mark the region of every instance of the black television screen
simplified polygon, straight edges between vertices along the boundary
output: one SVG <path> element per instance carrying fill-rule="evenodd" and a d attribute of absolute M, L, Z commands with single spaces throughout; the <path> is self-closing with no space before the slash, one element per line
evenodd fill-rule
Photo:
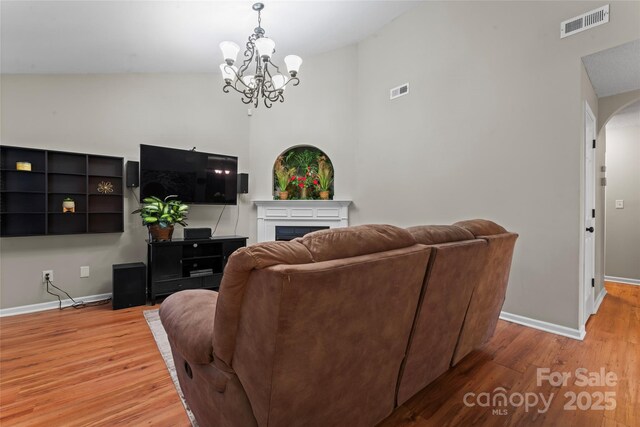
<path fill-rule="evenodd" d="M 178 199 L 186 203 L 197 204 L 237 204 L 237 157 L 146 145 L 140 144 L 140 198 L 154 196 L 161 198 L 171 195 L 177 195 Z"/>

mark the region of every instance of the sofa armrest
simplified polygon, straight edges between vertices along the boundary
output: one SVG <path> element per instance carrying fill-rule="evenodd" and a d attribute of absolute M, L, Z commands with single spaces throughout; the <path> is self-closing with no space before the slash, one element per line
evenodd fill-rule
<path fill-rule="evenodd" d="M 218 296 L 217 292 L 202 289 L 181 291 L 170 296 L 163 301 L 160 308 L 160 318 L 169 340 L 173 349 L 179 352 L 184 359 L 192 364 L 210 364 L 213 360 L 213 337 L 215 313 Z"/>

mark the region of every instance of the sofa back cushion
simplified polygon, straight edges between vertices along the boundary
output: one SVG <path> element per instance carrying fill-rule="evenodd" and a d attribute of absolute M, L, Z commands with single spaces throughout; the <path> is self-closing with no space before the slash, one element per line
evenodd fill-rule
<path fill-rule="evenodd" d="M 371 240 L 381 229 L 376 227 L 370 232 L 339 233 L 337 254 L 351 254 L 355 251 L 341 245 L 355 245 L 367 254 L 298 265 L 281 264 L 253 271 L 248 279 L 240 312 L 233 366 L 250 400 L 258 425 L 315 426 L 339 425 L 368 426 L 375 424 L 393 411 L 398 376 L 412 326 L 431 249 L 417 244 L 399 231 L 397 237 L 410 245 L 403 247 L 370 254 Z M 332 257 L 331 251 L 319 244 L 314 235 L 304 239 L 315 256 L 321 259 Z M 322 236 L 323 245 L 336 245 L 336 240 Z M 402 246 L 398 242 L 390 246 Z"/>
<path fill-rule="evenodd" d="M 265 242 L 239 249 L 232 254 L 227 263 L 219 292 L 215 315 L 213 343 L 214 362 L 222 369 L 230 370 L 234 351 L 241 306 L 243 301 L 247 282 L 252 271 L 283 263 L 292 264 L 300 264 L 312 262 L 310 253 L 304 246 L 297 242 Z"/>
<path fill-rule="evenodd" d="M 407 247 L 415 244 L 415 240 L 408 231 L 394 226 L 375 224 L 323 230 L 307 234 L 303 237 L 295 240 L 307 248 L 315 262 L 358 256 Z"/>
<path fill-rule="evenodd" d="M 486 262 L 487 244 L 484 240 L 477 239 L 469 232 L 456 226 L 419 226 L 408 229 L 419 243 L 431 245 L 431 256 L 416 317 L 398 387 L 397 402 L 400 405 L 449 369 L 471 297 L 474 288 Z M 450 243 L 445 242 L 450 239 Z"/>
<path fill-rule="evenodd" d="M 452 361 L 452 366 L 456 364 L 474 349 L 478 349 L 488 342 L 493 335 L 505 298 L 514 248 L 518 235 L 507 231 L 499 225 L 487 220 L 470 220 L 458 222 L 454 225 L 464 228 L 473 233 L 475 237 L 486 241 L 488 248 L 486 262 L 480 275 L 472 296 Z"/>
<path fill-rule="evenodd" d="M 433 245 L 441 243 L 448 243 L 460 241 L 475 240 L 474 234 L 464 228 L 450 225 L 423 225 L 419 226 L 410 227 L 406 229 L 418 243 L 426 245 Z"/>

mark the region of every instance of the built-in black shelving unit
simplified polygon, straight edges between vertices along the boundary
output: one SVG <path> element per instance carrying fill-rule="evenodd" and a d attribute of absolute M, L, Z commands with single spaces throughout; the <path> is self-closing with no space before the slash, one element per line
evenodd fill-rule
<path fill-rule="evenodd" d="M 0 237 L 19 236 L 122 232 L 124 228 L 123 181 L 123 158 L 117 157 L 6 146 L 1 146 L 0 151 Z M 75 212 L 63 212 L 62 204 L 65 198 L 72 198 L 75 203 Z M 17 162 L 26 162 L 31 164 L 31 171 L 17 170 Z M 97 189 L 101 183 L 112 191 L 102 192 Z"/>

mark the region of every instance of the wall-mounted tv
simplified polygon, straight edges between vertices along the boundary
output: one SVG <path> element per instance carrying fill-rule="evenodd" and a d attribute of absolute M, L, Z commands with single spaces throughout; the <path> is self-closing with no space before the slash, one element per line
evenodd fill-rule
<path fill-rule="evenodd" d="M 177 195 L 178 199 L 186 203 L 197 204 L 237 204 L 237 157 L 140 144 L 140 194 L 141 198 L 153 196 L 163 198 L 169 195 Z"/>

